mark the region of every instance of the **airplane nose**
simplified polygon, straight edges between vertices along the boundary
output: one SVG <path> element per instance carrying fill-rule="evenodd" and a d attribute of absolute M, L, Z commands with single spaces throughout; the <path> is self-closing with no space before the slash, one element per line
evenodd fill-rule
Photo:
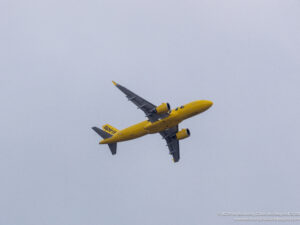
<path fill-rule="evenodd" d="M 207 101 L 208 108 L 209 106 L 210 108 L 213 104 L 213 102 L 208 100 Z"/>
<path fill-rule="evenodd" d="M 213 102 L 208 100 L 205 100 L 204 104 L 205 106 L 204 105 L 206 111 L 208 109 L 213 105 Z"/>

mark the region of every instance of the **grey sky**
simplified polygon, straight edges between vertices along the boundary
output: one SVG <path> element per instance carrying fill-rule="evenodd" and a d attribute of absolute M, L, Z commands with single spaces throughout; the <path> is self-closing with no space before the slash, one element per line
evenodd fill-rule
<path fill-rule="evenodd" d="M 1 102 L 0 137 L 0 224 L 7 225 L 101 225 L 161 225 L 238 224 L 230 218 L 218 217 L 217 213 L 232 211 L 245 212 L 262 211 L 273 212 L 300 211 L 300 183 L 299 179 L 300 161 L 299 129 L 300 101 L 300 4 L 298 0 L 204 1 L 153 1 L 89 0 L 85 1 L 49 0 L 40 1 L 2 0 L 0 4 L 0 98 Z M 216 104 L 206 112 L 182 123 L 179 127 L 191 129 L 191 138 L 181 141 L 181 161 L 177 164 L 173 163 L 164 142 L 159 135 L 151 135 L 118 145 L 118 155 L 112 157 L 107 146 L 98 146 L 99 137 L 89 127 L 109 123 L 120 129 L 145 119 L 144 114 L 126 99 L 122 93 L 112 85 L 111 80 L 118 82 L 155 104 L 167 101 L 174 107 L 198 99 L 210 99 Z"/>

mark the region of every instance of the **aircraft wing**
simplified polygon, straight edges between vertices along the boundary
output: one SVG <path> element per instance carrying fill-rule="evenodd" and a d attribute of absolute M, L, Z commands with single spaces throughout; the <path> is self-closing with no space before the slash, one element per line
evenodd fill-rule
<path fill-rule="evenodd" d="M 169 148 L 169 153 L 173 156 L 173 160 L 174 162 L 178 162 L 180 158 L 180 151 L 179 144 L 179 140 L 176 139 L 176 134 L 178 131 L 178 126 L 176 126 L 161 132 L 160 133 L 165 140 L 166 140 L 168 148 Z"/>
<path fill-rule="evenodd" d="M 114 85 L 125 94 L 129 101 L 133 102 L 137 107 L 143 111 L 151 122 L 154 122 L 162 118 L 164 118 L 168 116 L 169 115 L 168 113 L 162 114 L 158 114 L 155 112 L 156 106 L 139 96 L 134 93 L 126 88 L 114 82 L 113 83 Z"/>

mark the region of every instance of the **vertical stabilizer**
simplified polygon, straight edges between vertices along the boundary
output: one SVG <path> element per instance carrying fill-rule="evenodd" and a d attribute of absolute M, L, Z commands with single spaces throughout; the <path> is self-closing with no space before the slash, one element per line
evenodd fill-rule
<path fill-rule="evenodd" d="M 112 126 L 108 124 L 106 124 L 102 126 L 102 129 L 106 132 L 112 135 L 116 134 L 119 130 Z"/>

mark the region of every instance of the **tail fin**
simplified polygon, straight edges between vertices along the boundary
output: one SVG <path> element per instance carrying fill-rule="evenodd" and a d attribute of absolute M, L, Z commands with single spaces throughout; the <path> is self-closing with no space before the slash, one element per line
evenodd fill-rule
<path fill-rule="evenodd" d="M 112 126 L 108 124 L 106 124 L 102 126 L 102 129 L 106 131 L 108 133 L 112 135 L 113 135 L 118 132 L 118 129 L 117 129 Z"/>
<path fill-rule="evenodd" d="M 97 127 L 92 127 L 93 130 L 104 139 L 106 139 L 112 137 L 112 135 L 104 131 Z M 112 154 L 115 155 L 117 150 L 117 143 L 112 143 L 107 145 L 109 146 L 109 147 Z"/>

